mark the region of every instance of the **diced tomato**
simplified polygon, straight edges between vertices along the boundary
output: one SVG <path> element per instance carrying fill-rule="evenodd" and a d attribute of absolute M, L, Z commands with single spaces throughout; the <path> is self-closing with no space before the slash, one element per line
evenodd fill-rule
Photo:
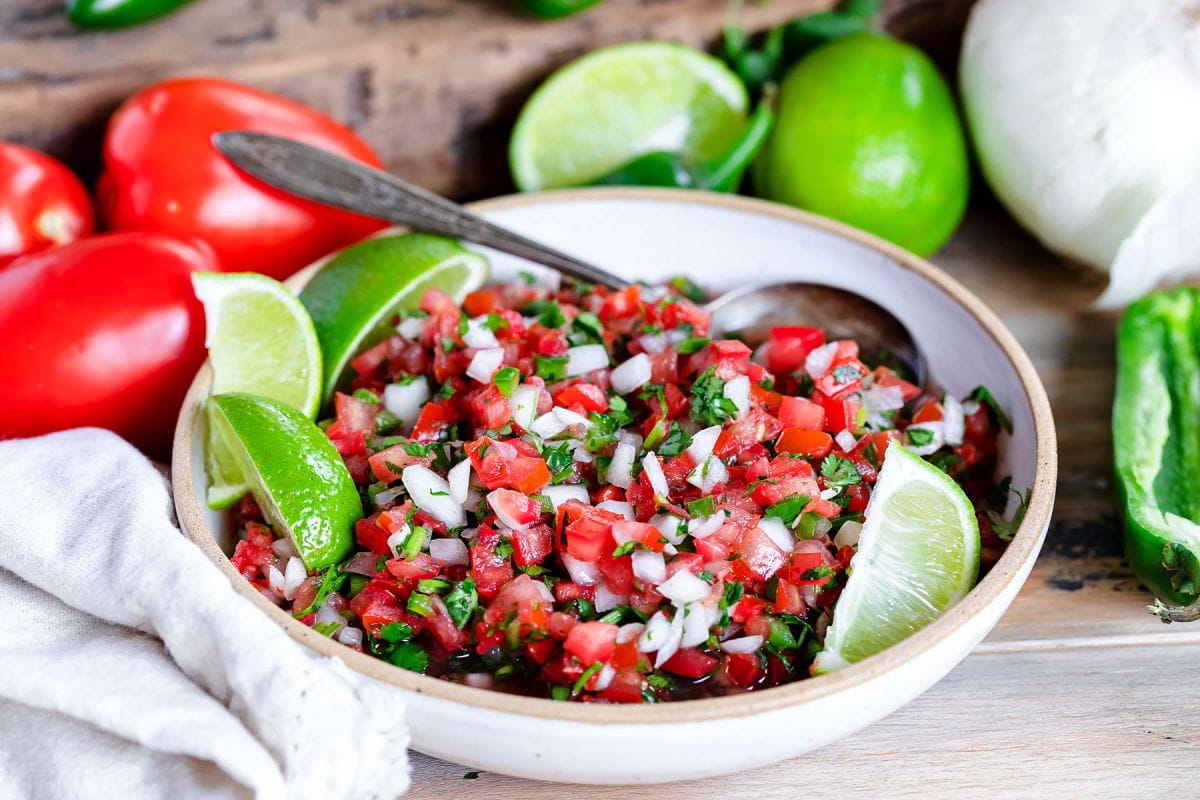
<path fill-rule="evenodd" d="M 365 452 L 367 440 L 374 436 L 376 431 L 376 415 L 380 406 L 342 393 L 337 393 L 335 397 L 336 420 L 326 428 L 326 434 L 340 454 L 344 456 Z"/>
<path fill-rule="evenodd" d="M 432 455 L 426 456 L 412 455 L 406 450 L 407 444 L 397 444 L 370 456 L 368 460 L 371 470 L 377 480 L 387 483 L 399 480 L 405 467 L 415 464 L 430 465 L 432 461 Z"/>
<path fill-rule="evenodd" d="M 577 513 L 578 517 L 566 525 L 567 552 L 573 557 L 586 562 L 594 563 L 600 560 L 601 554 L 606 553 L 610 554 L 616 546 L 611 534 L 612 525 L 624 518 L 614 513 L 584 505 L 575 501 L 569 501 L 560 506 L 560 510 L 567 514 Z"/>
<path fill-rule="evenodd" d="M 741 556 L 732 562 L 735 574 L 742 580 L 752 580 L 764 581 L 769 579 L 783 566 L 787 559 L 786 555 L 761 528 L 747 528 L 734 543 L 733 550 Z"/>
<path fill-rule="evenodd" d="M 604 300 L 599 312 L 599 316 L 602 322 L 607 323 L 616 320 L 622 320 L 640 316 L 641 304 L 640 285 L 632 284 L 626 288 L 610 295 Z"/>
<path fill-rule="evenodd" d="M 808 354 L 814 349 L 824 344 L 825 338 L 823 330 L 818 328 L 791 326 L 783 326 L 771 328 L 767 356 L 768 367 L 771 371 L 783 375 L 801 369 L 804 365 Z"/>
<path fill-rule="evenodd" d="M 607 395 L 599 386 L 590 383 L 578 382 L 559 390 L 554 399 L 558 405 L 575 410 L 585 415 L 590 412 L 605 413 L 609 407 Z"/>
<path fill-rule="evenodd" d="M 545 663 L 553 653 L 557 647 L 557 643 L 552 639 L 542 639 L 542 640 L 531 642 L 526 645 L 525 650 L 527 657 L 535 663 L 540 665 Z"/>
<path fill-rule="evenodd" d="M 800 428 L 786 428 L 776 442 L 776 450 L 813 459 L 822 459 L 831 452 L 833 443 L 830 434 L 817 430 L 811 430 Z"/>
<path fill-rule="evenodd" d="M 707 336 L 712 317 L 703 308 L 684 298 L 676 298 L 676 302 L 667 303 L 662 309 L 660 315 L 660 323 L 665 330 L 671 330 L 686 324 L 690 325 L 697 336 Z"/>
<path fill-rule="evenodd" d="M 824 430 L 835 435 L 843 430 L 855 430 L 858 426 L 858 413 L 862 406 L 860 402 L 850 399 L 835 399 L 819 392 L 814 392 L 813 398 L 821 405 L 825 413 Z"/>
<path fill-rule="evenodd" d="M 810 430 L 822 430 L 825 420 L 825 409 L 819 404 L 807 399 L 798 397 L 784 396 L 781 401 L 778 414 L 780 422 L 785 428 L 798 428 Z"/>
<path fill-rule="evenodd" d="M 841 513 L 840 507 L 834 502 L 827 500 L 823 500 L 818 497 L 805 506 L 804 512 L 812 512 L 826 518 L 831 519 L 838 517 Z"/>
<path fill-rule="evenodd" d="M 436 577 L 441 571 L 440 564 L 427 553 L 420 553 L 411 561 L 400 558 L 389 559 L 385 564 L 387 571 L 402 581 L 415 584 L 419 580 Z"/>
<path fill-rule="evenodd" d="M 525 567 L 541 563 L 553 551 L 553 533 L 548 526 L 541 524 L 513 531 L 511 539 L 514 547 L 514 560 L 517 566 Z"/>
<path fill-rule="evenodd" d="M 411 438 L 417 442 L 428 443 L 436 441 L 444 429 L 458 420 L 458 414 L 447 404 L 435 401 L 427 403 L 423 408 L 413 428 Z"/>
<path fill-rule="evenodd" d="M 528 494 L 534 493 L 550 482 L 552 476 L 544 460 L 537 456 L 518 456 L 508 467 L 508 481 L 515 490 Z"/>
<path fill-rule="evenodd" d="M 489 626 L 496 626 L 503 622 L 510 613 L 516 612 L 517 621 L 532 628 L 543 628 L 549 624 L 552 607 L 552 597 L 545 585 L 523 573 L 505 584 L 496 594 L 494 599 L 484 612 L 482 621 Z"/>
<path fill-rule="evenodd" d="M 398 600 L 380 579 L 371 579 L 350 601 L 349 608 L 357 615 L 368 634 L 378 637 L 380 627 L 388 623 L 405 621 L 409 616 L 403 611 Z"/>
<path fill-rule="evenodd" d="M 510 404 L 494 383 L 489 382 L 484 386 L 470 393 L 466 402 L 473 414 L 480 427 L 486 430 L 493 431 L 501 429 L 511 421 L 512 417 Z"/>
<path fill-rule="evenodd" d="M 816 389 L 825 395 L 835 399 L 843 398 L 862 389 L 863 379 L 871 373 L 857 358 L 846 358 L 838 360 L 834 360 L 829 369 L 815 381 Z"/>
<path fill-rule="evenodd" d="M 651 367 L 651 374 L 650 383 L 664 385 L 670 388 L 678 379 L 678 354 L 672 349 L 668 348 L 658 353 L 649 355 Z"/>
<path fill-rule="evenodd" d="M 384 340 L 373 346 L 356 357 L 350 362 L 353 369 L 360 375 L 370 375 L 382 364 L 387 357 L 389 345 L 388 341 Z"/>
<path fill-rule="evenodd" d="M 750 620 L 762 614 L 766 607 L 766 601 L 760 598 L 750 595 L 744 595 L 738 602 L 730 613 L 731 619 L 735 622 L 745 624 Z"/>
<path fill-rule="evenodd" d="M 801 616 L 805 611 L 805 605 L 798 587 L 781 578 L 777 581 L 776 592 L 776 597 L 772 607 L 773 613 L 787 613 Z"/>
<path fill-rule="evenodd" d="M 619 595 L 626 595 L 632 591 L 633 585 L 632 559 L 630 555 L 614 557 L 610 551 L 602 551 L 598 561 L 599 570 L 604 578 L 606 587 L 613 593 Z"/>
<path fill-rule="evenodd" d="M 714 340 L 699 353 L 699 367 L 697 371 L 701 373 L 710 366 L 714 367 L 715 374 L 723 380 L 729 380 L 740 375 L 745 375 L 749 366 L 752 350 L 743 342 L 736 340 Z"/>
<path fill-rule="evenodd" d="M 777 392 L 765 389 L 757 382 L 752 382 L 751 389 L 751 401 L 761 404 L 764 409 L 770 413 L 778 415 L 785 397 Z"/>
<path fill-rule="evenodd" d="M 723 666 L 725 674 L 730 683 L 739 687 L 748 689 L 761 681 L 765 674 L 761 666 L 759 659 L 756 654 L 744 653 L 726 654 Z"/>
<path fill-rule="evenodd" d="M 479 317 L 499 309 L 499 292 L 494 288 L 485 288 L 467 294 L 464 300 L 463 306 L 467 314 L 472 317 Z"/>
<path fill-rule="evenodd" d="M 390 535 L 377 524 L 378 516 L 358 520 L 355 525 L 355 535 L 357 543 L 375 553 L 382 555 L 391 552 L 386 542 Z"/>
<path fill-rule="evenodd" d="M 614 624 L 595 621 L 580 623 L 572 627 L 564 642 L 564 649 L 573 655 L 586 665 L 607 661 L 615 651 L 618 626 Z"/>
<path fill-rule="evenodd" d="M 647 586 L 640 590 L 636 590 L 631 593 L 629 603 L 634 609 L 648 617 L 654 613 L 659 607 L 664 597 L 653 586 Z"/>
<path fill-rule="evenodd" d="M 856 341 L 850 340 L 838 340 L 833 361 L 835 362 L 847 359 L 856 359 L 859 355 L 859 347 Z"/>
<path fill-rule="evenodd" d="M 901 390 L 901 397 L 906 403 L 920 395 L 921 391 L 919 387 L 897 376 L 893 370 L 880 365 L 874 372 L 874 381 L 876 385 L 886 387 L 898 386 Z"/>
<path fill-rule="evenodd" d="M 577 624 L 577 620 L 568 614 L 559 611 L 555 611 L 549 614 L 547 621 L 547 631 L 553 638 L 561 641 L 568 635 L 570 630 Z"/>
<path fill-rule="evenodd" d="M 619 541 L 634 541 L 643 545 L 646 549 L 656 552 L 660 552 L 664 549 L 666 542 L 660 531 L 651 525 L 635 521 L 621 520 L 613 524 L 612 529 L 613 539 Z"/>
<path fill-rule="evenodd" d="M 273 536 L 269 527 L 250 522 L 246 527 L 247 531 L 247 538 L 236 543 L 234 555 L 229 559 L 239 573 L 249 580 L 257 578 L 259 569 L 275 565 L 276 557 L 272 548 Z"/>
<path fill-rule="evenodd" d="M 681 648 L 669 659 L 664 663 L 662 669 L 685 678 L 696 679 L 702 678 L 714 669 L 719 663 L 717 659 L 695 648 Z"/>
<path fill-rule="evenodd" d="M 485 598 L 493 597 L 507 583 L 513 579 L 513 569 L 510 561 L 495 554 L 495 548 L 499 541 L 499 535 L 494 529 L 484 526 L 479 529 L 476 542 L 469 550 L 471 566 L 471 574 L 475 581 L 479 595 Z"/>
<path fill-rule="evenodd" d="M 553 658 L 543 666 L 542 677 L 549 682 L 561 685 L 571 685 L 582 676 L 587 667 L 568 653 L 564 652 Z"/>
<path fill-rule="evenodd" d="M 492 508 L 503 523 L 513 528 L 522 528 L 537 522 L 541 516 L 541 503 L 536 499 L 517 491 L 502 488 L 491 491 L 487 497 L 487 503 Z"/>
<path fill-rule="evenodd" d="M 845 509 L 846 513 L 858 513 L 864 511 L 869 501 L 870 495 L 870 489 L 866 483 L 859 483 L 847 487 L 843 490 L 848 499 Z"/>
<path fill-rule="evenodd" d="M 593 600 L 595 595 L 595 586 L 585 586 L 569 581 L 559 581 L 555 584 L 553 592 L 557 601 L 564 604 L 576 599 Z"/>
<path fill-rule="evenodd" d="M 942 404 L 936 400 L 932 399 L 923 404 L 913 417 L 913 423 L 920 423 L 942 421 L 944 417 L 944 408 Z"/>
<path fill-rule="evenodd" d="M 742 415 L 730 426 L 723 429 L 716 442 L 713 452 L 720 459 L 730 458 L 759 442 L 776 438 L 783 429 L 776 418 L 760 410 L 752 408 Z"/>
<path fill-rule="evenodd" d="M 430 595 L 430 602 L 433 611 L 428 617 L 424 618 L 423 627 L 432 632 L 438 642 L 446 652 L 451 653 L 458 651 L 466 644 L 466 634 L 455 625 L 442 598 L 436 595 Z"/>
<path fill-rule="evenodd" d="M 637 645 L 639 638 L 635 636 L 624 642 L 617 642 L 609 662 L 615 669 L 621 669 L 629 667 L 635 667 L 642 657 Z"/>
<path fill-rule="evenodd" d="M 638 670 L 631 668 L 618 670 L 606 688 L 597 695 L 607 701 L 618 703 L 644 703 L 642 693 L 645 686 L 644 678 Z"/>

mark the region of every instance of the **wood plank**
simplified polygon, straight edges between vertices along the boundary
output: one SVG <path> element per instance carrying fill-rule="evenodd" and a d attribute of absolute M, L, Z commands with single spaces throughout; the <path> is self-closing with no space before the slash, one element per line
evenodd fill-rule
<path fill-rule="evenodd" d="M 1190 688 L 1200 644 L 1169 647 L 1094 648 L 971 656 L 933 689 L 890 717 L 843 742 L 772 767 L 725 777 L 661 787 L 566 787 L 479 772 L 413 753 L 414 782 L 408 797 L 417 800 L 489 798 L 493 800 L 548 800 L 586 796 L 595 800 L 722 799 L 732 797 L 795 798 L 811 792 L 826 796 L 909 798 L 969 798 L 1124 797 L 1157 798 L 1195 796 L 1194 759 L 1200 756 L 1200 706 Z"/>

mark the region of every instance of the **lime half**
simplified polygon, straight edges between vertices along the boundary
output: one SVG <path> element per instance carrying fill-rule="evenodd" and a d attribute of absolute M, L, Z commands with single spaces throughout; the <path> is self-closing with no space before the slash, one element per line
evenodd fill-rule
<path fill-rule="evenodd" d="M 214 373 L 212 393 L 246 392 L 279 400 L 315 418 L 322 390 L 321 354 L 316 332 L 303 305 L 283 284 L 258 273 L 200 273 L 193 276 L 194 291 L 204 305 L 206 320 L 206 343 Z M 228 507 L 249 491 L 224 440 L 210 433 L 216 429 L 210 424 L 207 454 L 210 482 L 206 501 L 213 510 Z"/>
<path fill-rule="evenodd" d="M 411 233 L 364 241 L 341 251 L 319 271 L 300 293 L 299 298 L 311 317 L 321 346 L 324 368 L 324 398 L 332 396 L 349 361 L 359 352 L 395 333 L 389 319 L 399 310 L 417 308 L 426 288 L 438 288 L 450 294 L 460 304 L 468 292 L 482 285 L 489 273 L 485 257 L 461 247 L 455 240 L 425 234 Z"/>
<path fill-rule="evenodd" d="M 865 521 L 847 583 L 835 607 L 824 645 L 814 664 L 814 672 L 828 672 L 873 655 L 910 636 L 964 597 L 976 583 L 979 565 L 980 535 L 972 505 L 960 487 L 945 473 L 896 443 L 889 447 L 883 467 L 865 515 Z"/>
<path fill-rule="evenodd" d="M 685 154 L 699 161 L 712 159 L 725 152 L 745 126 L 748 98 L 742 81 L 718 59 L 690 48 L 663 42 L 637 42 L 600 49 L 557 70 L 533 95 L 519 114 L 510 143 L 510 164 L 518 189 L 529 191 L 582 185 L 595 180 L 647 152 L 664 151 Z"/>
<path fill-rule="evenodd" d="M 276 532 L 289 536 L 309 570 L 322 568 L 342 560 L 354 546 L 354 524 L 362 515 L 361 499 L 342 459 L 324 432 L 295 408 L 267 398 L 241 393 L 215 395 L 209 399 L 210 421 L 218 437 L 227 442 L 239 473 L 247 478 L 252 493 Z"/>

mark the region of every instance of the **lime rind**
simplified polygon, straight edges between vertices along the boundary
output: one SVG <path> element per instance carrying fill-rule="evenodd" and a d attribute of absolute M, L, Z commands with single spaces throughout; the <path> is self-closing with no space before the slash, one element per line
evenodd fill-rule
<path fill-rule="evenodd" d="M 551 76 L 530 98 L 515 124 L 508 155 L 515 182 L 522 192 L 586 184 L 645 153 L 660 150 L 684 153 L 702 161 L 722 154 L 744 127 L 749 101 L 743 82 L 717 58 L 683 46 L 664 42 L 634 42 L 601 49 L 574 61 Z"/>
<path fill-rule="evenodd" d="M 964 597 L 976 583 L 979 568 L 980 534 L 973 507 L 960 486 L 945 473 L 896 443 L 890 448 L 870 502 L 847 582 L 834 610 L 833 620 L 827 631 L 823 649 L 814 663 L 814 672 L 829 672 L 877 653 L 914 634 Z"/>
<path fill-rule="evenodd" d="M 393 334 L 390 318 L 400 310 L 417 308 L 426 288 L 442 288 L 460 304 L 468 292 L 483 285 L 488 276 L 488 262 L 482 255 L 466 249 L 454 240 L 426 234 L 411 233 L 367 240 L 343 250 L 327 263 L 300 292 L 299 299 L 312 319 L 321 348 L 324 367 L 322 379 L 324 400 L 328 400 L 344 382 L 343 375 L 350 360 L 363 350 Z"/>

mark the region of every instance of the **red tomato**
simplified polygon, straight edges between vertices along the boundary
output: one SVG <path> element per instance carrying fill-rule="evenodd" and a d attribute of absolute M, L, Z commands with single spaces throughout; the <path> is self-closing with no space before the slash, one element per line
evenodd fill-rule
<path fill-rule="evenodd" d="M 827 433 L 817 430 L 808 430 L 800 428 L 786 428 L 775 444 L 778 452 L 784 452 L 803 456 L 807 458 L 822 459 L 832 451 L 832 437 Z"/>
<path fill-rule="evenodd" d="M 511 538 L 514 548 L 514 562 L 521 567 L 526 567 L 535 564 L 540 564 L 553 551 L 553 534 L 548 526 L 540 524 L 512 531 Z"/>
<path fill-rule="evenodd" d="M 615 651 L 618 626 L 614 624 L 601 622 L 584 622 L 572 627 L 564 642 L 564 649 L 573 655 L 586 665 L 590 665 L 598 661 L 605 661 L 611 657 Z"/>
<path fill-rule="evenodd" d="M 743 581 L 751 579 L 761 581 L 769 580 L 787 561 L 787 555 L 760 529 L 756 527 L 745 530 L 732 547 L 734 552 L 740 553 L 740 557 L 732 562 L 735 574 Z"/>
<path fill-rule="evenodd" d="M 223 270 L 255 270 L 282 279 L 321 256 L 383 228 L 383 223 L 300 199 L 268 187 L 242 174 L 216 150 L 209 137 L 222 130 L 245 129 L 281 135 L 375 166 L 382 166 L 374 152 L 351 131 L 321 113 L 287 99 L 229 81 L 201 78 L 169 80 L 147 87 L 127 99 L 110 120 L 104 143 L 105 172 L 98 186 L 99 212 L 113 229 L 153 230 L 200 237 L 213 246 Z"/>
<path fill-rule="evenodd" d="M 790 373 L 803 367 L 809 353 L 814 349 L 824 344 L 825 339 L 823 330 L 819 328 L 788 326 L 771 328 L 767 356 L 768 368 L 773 372 L 781 375 Z"/>
<path fill-rule="evenodd" d="M 801 428 L 809 430 L 821 430 L 825 420 L 825 411 L 821 405 L 805 398 L 786 396 L 781 399 L 778 415 L 781 424 L 786 428 Z"/>
<path fill-rule="evenodd" d="M 662 665 L 664 670 L 686 678 L 697 679 L 705 676 L 717 666 L 719 660 L 694 648 L 684 648 L 679 650 Z"/>
<path fill-rule="evenodd" d="M 96 426 L 111 429 L 158 458 L 168 455 L 173 428 L 185 391 L 205 357 L 203 309 L 191 286 L 191 273 L 216 268 L 211 250 L 202 243 L 154 233 L 125 233 L 95 237 L 15 260 L 0 275 L 0 341 L 6 342 L 0 370 L 0 435 L 27 436 L 80 426 Z"/>
<path fill-rule="evenodd" d="M 0 227 L 0 268 L 15 258 L 71 242 L 86 237 L 94 231 L 95 223 L 91 201 L 83 184 L 65 165 L 50 156 L 16 144 L 0 143 Z"/>
<path fill-rule="evenodd" d="M 816 389 L 823 394 L 835 399 L 841 399 L 859 391 L 862 387 L 863 379 L 871 373 L 862 363 L 854 357 L 834 360 L 829 370 L 815 381 Z"/>

